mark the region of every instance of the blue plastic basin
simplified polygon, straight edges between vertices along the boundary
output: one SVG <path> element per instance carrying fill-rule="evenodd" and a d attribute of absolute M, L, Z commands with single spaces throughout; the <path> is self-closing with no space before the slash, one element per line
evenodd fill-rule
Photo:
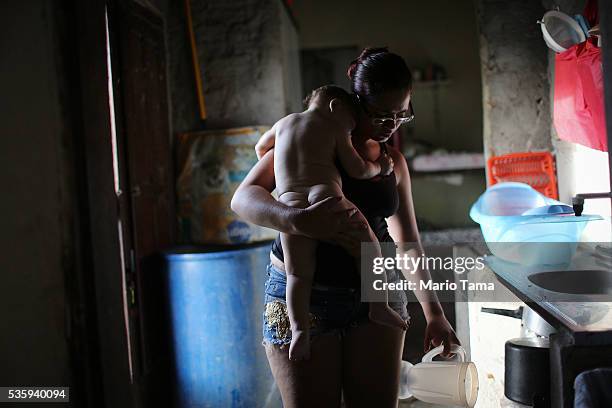
<path fill-rule="evenodd" d="M 560 264 L 569 262 L 574 253 L 587 222 L 604 219 L 598 215 L 589 215 L 575 216 L 570 206 L 556 200 L 546 197 L 527 184 L 514 182 L 506 182 L 497 184 L 487 189 L 471 207 L 470 217 L 479 224 L 486 243 L 493 254 L 503 259 L 528 265 L 545 264 Z"/>

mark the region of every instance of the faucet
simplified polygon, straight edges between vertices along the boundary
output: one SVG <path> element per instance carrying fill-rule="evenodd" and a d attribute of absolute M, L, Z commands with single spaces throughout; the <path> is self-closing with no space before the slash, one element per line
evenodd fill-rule
<path fill-rule="evenodd" d="M 612 198 L 612 192 L 607 192 L 603 193 L 586 193 L 576 194 L 572 199 L 572 206 L 574 210 L 576 216 L 581 216 L 583 209 L 584 201 L 585 199 L 608 198 Z"/>

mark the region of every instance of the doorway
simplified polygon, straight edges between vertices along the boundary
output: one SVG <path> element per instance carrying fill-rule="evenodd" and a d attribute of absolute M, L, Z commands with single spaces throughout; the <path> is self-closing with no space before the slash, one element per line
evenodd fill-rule
<path fill-rule="evenodd" d="M 168 358 L 164 312 L 164 293 L 158 252 L 170 247 L 175 239 L 173 168 L 167 92 L 165 46 L 163 18 L 157 11 L 134 2 L 108 2 L 106 9 L 106 48 L 108 79 L 109 111 L 113 165 L 114 187 L 117 206 L 117 230 L 121 263 L 122 304 L 130 380 L 132 385 L 135 405 L 145 407 L 154 404 L 170 405 L 170 391 L 167 386 L 170 369 Z"/>

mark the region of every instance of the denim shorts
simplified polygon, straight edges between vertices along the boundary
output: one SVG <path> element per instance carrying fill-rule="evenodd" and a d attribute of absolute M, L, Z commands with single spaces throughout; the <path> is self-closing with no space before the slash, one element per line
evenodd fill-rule
<path fill-rule="evenodd" d="M 368 320 L 369 303 L 361 303 L 360 289 L 325 286 L 314 284 L 311 291 L 309 311 L 310 325 L 310 338 L 326 334 L 343 334 L 346 329 L 356 326 Z M 286 304 L 286 274 L 270 263 L 267 267 L 268 277 L 265 284 L 265 291 L 263 321 L 263 344 L 274 344 L 282 346 L 291 343 L 291 333 Z M 408 321 L 407 300 L 405 293 L 401 291 L 399 301 L 389 302 L 389 306 L 395 310 L 404 320 Z M 394 282 L 399 280 L 399 273 L 391 271 L 387 275 L 387 282 Z"/>

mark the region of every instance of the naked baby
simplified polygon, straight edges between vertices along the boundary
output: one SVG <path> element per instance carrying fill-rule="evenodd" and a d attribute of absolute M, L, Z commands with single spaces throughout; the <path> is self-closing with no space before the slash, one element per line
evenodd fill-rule
<path fill-rule="evenodd" d="M 256 148 L 259 158 L 274 145 L 274 168 L 278 200 L 291 207 L 305 208 L 329 197 L 343 197 L 341 177 L 335 164 L 336 158 L 352 178 L 367 179 L 380 175 L 387 175 L 393 170 L 393 161 L 385 153 L 375 162 L 364 160 L 353 147 L 350 134 L 355 125 L 354 103 L 347 92 L 337 86 L 329 85 L 316 89 L 310 96 L 305 112 L 291 114 L 278 121 L 259 141 Z M 286 301 L 291 328 L 291 342 L 288 356 L 292 360 L 308 359 L 310 354 L 309 323 L 309 303 L 312 281 L 316 265 L 316 241 L 307 237 L 282 233 L 281 237 L 287 281 Z M 375 322 L 406 329 L 408 324 L 385 302 L 369 303 L 369 319 Z M 379 242 L 369 226 L 360 238 L 362 242 Z M 347 209 L 355 206 L 345 198 L 341 199 Z M 379 252 L 372 257 L 380 257 L 380 247 L 376 245 Z M 357 216 L 364 217 L 358 211 Z"/>

